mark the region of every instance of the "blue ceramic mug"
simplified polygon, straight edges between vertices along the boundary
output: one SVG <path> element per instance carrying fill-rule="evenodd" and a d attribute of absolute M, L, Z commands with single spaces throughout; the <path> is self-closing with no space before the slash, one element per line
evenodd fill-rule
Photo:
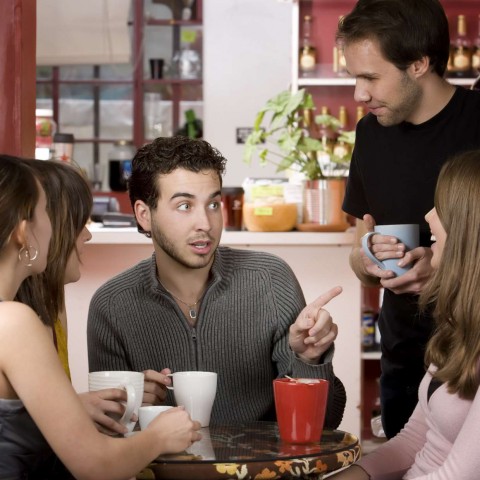
<path fill-rule="evenodd" d="M 398 257 L 382 260 L 377 259 L 370 249 L 370 238 L 377 234 L 393 236 L 397 238 L 399 242 L 404 244 L 406 248 L 406 252 L 419 246 L 419 224 L 398 224 L 396 225 L 376 225 L 373 232 L 369 232 L 362 237 L 362 246 L 363 250 L 369 259 L 384 270 L 391 270 L 398 276 L 403 275 L 413 266 L 410 264 L 403 267 L 397 266 L 400 259 Z"/>

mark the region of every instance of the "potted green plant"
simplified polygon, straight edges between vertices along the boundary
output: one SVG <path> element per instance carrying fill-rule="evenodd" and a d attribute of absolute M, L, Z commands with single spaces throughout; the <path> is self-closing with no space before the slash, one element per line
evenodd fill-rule
<path fill-rule="evenodd" d="M 317 224 L 315 230 L 344 230 L 347 226 L 346 218 L 341 209 L 345 185 L 345 177 L 348 173 L 355 136 L 355 131 L 341 131 L 340 121 L 329 114 L 314 115 L 315 106 L 311 94 L 302 89 L 296 92 L 284 91 L 267 101 L 258 113 L 255 120 L 252 133 L 247 137 L 244 153 L 244 161 L 249 164 L 257 154 L 260 164 L 271 163 L 277 165 L 277 171 L 291 171 L 300 172 L 304 177 L 304 224 Z M 329 135 L 325 132 L 330 132 L 330 138 L 339 132 L 335 149 L 329 142 Z"/>
<path fill-rule="evenodd" d="M 267 101 L 258 113 L 255 120 L 252 133 L 247 137 L 244 153 L 244 161 L 250 164 L 257 153 L 261 164 L 269 162 L 277 165 L 277 171 L 292 170 L 303 173 L 308 180 L 314 180 L 345 176 L 348 171 L 351 158 L 351 148 L 346 150 L 348 154 L 340 156 L 330 151 L 328 147 L 319 134 L 315 136 L 315 125 L 337 132 L 341 126 L 338 119 L 330 115 L 318 115 L 312 118 L 315 107 L 312 97 L 304 88 L 296 92 L 284 91 Z M 343 131 L 337 140 L 353 147 L 355 139 L 355 132 Z M 332 165 L 326 168 L 324 163 L 318 161 L 318 156 L 320 152 L 328 153 Z"/>

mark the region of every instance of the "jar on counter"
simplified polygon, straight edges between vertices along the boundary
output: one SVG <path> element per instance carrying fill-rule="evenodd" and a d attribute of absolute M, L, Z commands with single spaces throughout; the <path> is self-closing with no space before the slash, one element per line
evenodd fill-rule
<path fill-rule="evenodd" d="M 127 181 L 131 173 L 131 163 L 136 151 L 131 141 L 121 140 L 114 143 L 114 147 L 109 153 L 108 157 L 109 161 L 109 186 L 112 191 L 127 191 Z"/>
<path fill-rule="evenodd" d="M 221 191 L 222 204 L 225 230 L 230 231 L 239 231 L 242 229 L 243 221 L 243 201 L 244 191 L 242 187 L 223 187 Z"/>
<path fill-rule="evenodd" d="M 46 160 L 51 158 L 51 152 L 53 145 L 53 137 L 56 133 L 57 127 L 56 123 L 53 119 L 53 110 L 49 109 L 36 109 L 35 114 L 36 112 L 36 140 L 35 145 L 36 149 L 35 154 L 35 158 Z"/>
<path fill-rule="evenodd" d="M 64 162 L 71 163 L 73 157 L 74 135 L 70 133 L 55 133 L 53 140 L 53 158 Z"/>

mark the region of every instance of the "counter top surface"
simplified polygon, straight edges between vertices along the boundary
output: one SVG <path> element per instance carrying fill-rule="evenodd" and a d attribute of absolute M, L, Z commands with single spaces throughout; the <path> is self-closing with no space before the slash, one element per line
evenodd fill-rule
<path fill-rule="evenodd" d="M 222 235 L 222 239 L 221 243 L 225 245 L 345 245 L 351 245 L 354 240 L 354 234 L 353 229 L 345 232 L 301 232 L 297 231 L 285 232 L 260 232 L 238 231 L 224 231 Z M 88 226 L 92 236 L 90 244 L 104 244 L 149 245 L 153 241 L 138 232 L 136 228 L 115 228 L 103 227 L 101 224 L 93 223 Z"/>

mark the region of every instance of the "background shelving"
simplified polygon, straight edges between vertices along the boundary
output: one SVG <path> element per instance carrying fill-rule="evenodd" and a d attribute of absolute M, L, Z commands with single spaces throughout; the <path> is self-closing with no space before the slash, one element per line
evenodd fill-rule
<path fill-rule="evenodd" d="M 194 47 L 202 57 L 203 0 L 194 1 L 192 20 L 178 20 L 180 2 L 170 1 L 156 2 L 149 0 L 132 0 L 132 11 L 129 23 L 131 36 L 132 56 L 130 64 L 55 66 L 37 68 L 37 108 L 52 108 L 59 131 L 75 133 L 75 159 L 90 175 L 94 164 L 103 163 L 104 188 L 107 184 L 106 165 L 108 152 L 116 140 L 131 140 L 137 148 L 153 138 L 145 128 L 147 96 L 150 92 L 158 95 L 154 98 L 161 98 L 160 107 L 164 129 L 157 134 L 170 135 L 178 130 L 184 122 L 183 112 L 192 107 L 200 118 L 203 112 L 203 79 L 183 79 L 175 77 L 169 61 L 175 52 L 180 49 L 182 29 L 194 29 L 196 33 Z M 150 78 L 149 60 L 151 56 L 164 57 L 166 66 L 163 78 L 157 79 Z M 154 18 L 159 12 L 168 18 Z M 161 29 L 162 33 L 160 45 L 158 33 Z M 171 51 L 163 53 L 170 45 Z"/>

